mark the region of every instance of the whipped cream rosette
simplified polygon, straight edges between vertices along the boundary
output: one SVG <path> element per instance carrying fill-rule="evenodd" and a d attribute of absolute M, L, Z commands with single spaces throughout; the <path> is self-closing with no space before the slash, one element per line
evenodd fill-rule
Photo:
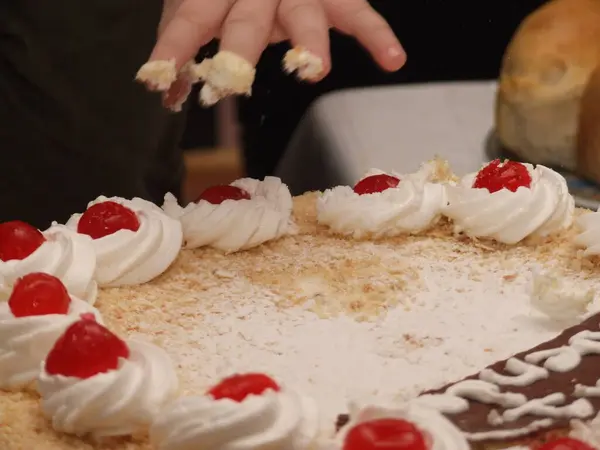
<path fill-rule="evenodd" d="M 316 403 L 311 399 L 301 395 L 293 390 L 281 387 L 265 374 L 241 374 L 227 378 L 213 388 L 204 396 L 181 398 L 163 411 L 151 428 L 150 433 L 151 441 L 158 450 L 222 450 L 230 449 L 243 450 L 260 450 L 275 449 L 298 450 L 313 449 L 319 432 L 319 418 Z"/>
<path fill-rule="evenodd" d="M 317 216 L 318 222 L 329 227 L 333 233 L 360 238 L 367 237 L 376 238 L 419 233 L 433 226 L 441 216 L 442 210 L 447 204 L 445 184 L 436 182 L 437 162 L 434 161 L 423 165 L 418 172 L 407 175 L 400 175 L 393 172 L 389 174 L 376 170 L 371 170 L 354 187 L 340 186 L 325 191 L 317 203 Z"/>
<path fill-rule="evenodd" d="M 584 256 L 595 256 L 600 255 L 600 209 L 595 212 L 591 212 L 581 215 L 577 220 L 577 224 L 581 232 L 574 239 L 575 245 L 584 249 Z"/>
<path fill-rule="evenodd" d="M 97 438 L 112 436 L 122 436 L 136 434 L 147 429 L 167 402 L 173 399 L 178 388 L 178 382 L 171 360 L 163 350 L 151 344 L 133 341 L 124 342 L 104 327 L 93 320 L 83 319 L 71 325 L 55 344 L 42 367 L 38 380 L 38 389 L 41 396 L 41 407 L 44 415 L 50 419 L 56 431 L 82 436 L 91 435 Z"/>
<path fill-rule="evenodd" d="M 80 233 L 91 236 L 93 247 L 97 256 L 97 264 L 95 278 L 100 286 L 106 287 L 141 284 L 150 281 L 165 272 L 178 256 L 182 243 L 182 231 L 180 222 L 166 215 L 159 206 L 139 198 L 128 200 L 115 197 L 111 198 L 99 197 L 88 205 L 88 209 L 82 214 L 75 214 L 67 221 L 67 226 Z"/>
<path fill-rule="evenodd" d="M 407 403 L 396 407 L 386 407 L 367 405 L 360 407 L 356 405 L 351 405 L 350 410 L 351 421 L 339 432 L 334 445 L 329 446 L 330 449 L 345 450 L 376 448 L 394 448 L 394 442 L 411 442 L 410 448 L 416 450 L 469 450 L 470 446 L 464 434 L 441 413 L 434 409 L 416 404 Z"/>
<path fill-rule="evenodd" d="M 18 221 L 0 223 L 0 300 L 6 300 L 9 295 L 16 280 L 25 275 L 34 272 L 41 272 L 53 275 L 60 278 L 71 294 L 93 304 L 97 294 L 97 286 L 93 276 L 96 266 L 96 257 L 91 240 L 88 236 L 82 236 L 63 226 L 55 225 L 43 232 L 26 223 Z"/>
<path fill-rule="evenodd" d="M 587 421 L 575 420 L 571 420 L 571 431 L 569 434 L 569 438 L 585 443 L 592 449 L 596 449 L 600 448 L 600 414 L 595 416 L 592 420 Z"/>
<path fill-rule="evenodd" d="M 568 190 L 566 181 L 559 173 L 540 165 L 534 166 L 518 162 L 494 160 L 477 173 L 466 175 L 458 185 L 448 187 L 448 196 L 449 204 L 443 213 L 454 222 L 456 231 L 475 238 L 489 238 L 505 244 L 515 244 L 530 236 L 544 237 L 568 228 L 572 224 L 574 211 L 574 201 Z"/>
<path fill-rule="evenodd" d="M 80 319 L 82 314 L 90 315 L 100 322 L 100 313 L 88 303 L 69 295 L 65 287 L 58 278 L 44 273 L 31 273 L 18 280 L 15 285 L 8 302 L 0 302 L 0 389 L 15 389 L 24 387 L 36 379 L 40 371 L 40 365 L 57 340 L 69 326 Z"/>
<path fill-rule="evenodd" d="M 182 224 L 186 249 L 210 246 L 226 252 L 233 252 L 249 249 L 286 235 L 296 233 L 296 228 L 292 219 L 293 200 L 288 187 L 277 177 L 266 177 L 264 181 L 248 178 L 239 179 L 228 185 L 211 187 L 204 191 L 196 202 L 190 203 L 184 208 L 180 207 L 172 195 L 167 194 L 163 208 L 167 214 L 180 220 Z"/>

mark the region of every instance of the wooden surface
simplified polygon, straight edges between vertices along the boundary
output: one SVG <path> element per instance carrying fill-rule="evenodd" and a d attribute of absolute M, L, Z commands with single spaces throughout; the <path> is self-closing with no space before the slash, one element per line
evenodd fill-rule
<path fill-rule="evenodd" d="M 189 201 L 196 199 L 201 192 L 208 187 L 220 184 L 227 184 L 243 176 L 243 166 L 239 150 L 235 149 L 212 149 L 200 151 L 187 151 L 185 158 L 187 174 L 184 186 L 184 196 Z"/>

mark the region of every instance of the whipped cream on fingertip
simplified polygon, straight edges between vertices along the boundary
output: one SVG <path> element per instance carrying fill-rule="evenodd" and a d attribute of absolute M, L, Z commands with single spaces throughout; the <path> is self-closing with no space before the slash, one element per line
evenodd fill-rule
<path fill-rule="evenodd" d="M 92 241 L 89 236 L 81 235 L 62 225 L 53 224 L 50 228 L 43 232 L 44 242 L 28 256 L 23 259 L 14 259 L 6 261 L 0 261 L 0 295 L 4 300 L 8 298 L 16 281 L 25 275 L 35 272 L 42 272 L 55 276 L 60 279 L 71 294 L 94 305 L 97 295 L 97 285 L 94 279 L 97 260 Z"/>
<path fill-rule="evenodd" d="M 117 197 L 109 198 L 101 196 L 88 204 L 88 209 L 96 205 L 107 202 L 113 202 L 123 206 L 134 213 L 139 223 L 139 228 L 135 231 L 131 229 L 121 229 L 105 236 L 92 240 L 93 247 L 97 256 L 97 266 L 94 276 L 100 286 L 107 287 L 142 284 L 152 280 L 166 271 L 176 259 L 181 248 L 183 236 L 180 222 L 166 215 L 162 209 L 155 204 L 139 198 L 129 200 Z M 77 232 L 80 220 L 86 213 L 73 215 L 65 225 Z"/>
<path fill-rule="evenodd" d="M 40 373 L 40 365 L 57 340 L 69 326 L 80 319 L 82 314 L 92 314 L 98 323 L 102 323 L 102 318 L 98 310 L 86 302 L 71 296 L 69 309 L 67 314 L 51 314 L 21 317 L 14 317 L 8 302 L 0 302 L 0 389 L 19 389 L 34 381 Z"/>
<path fill-rule="evenodd" d="M 151 344 L 137 341 L 126 341 L 131 354 L 127 359 L 120 357 L 118 368 L 83 379 L 71 376 L 49 374 L 43 365 L 38 380 L 38 390 L 41 395 L 41 407 L 44 415 L 51 420 L 53 428 L 57 431 L 80 436 L 91 435 L 97 438 L 132 435 L 145 430 L 155 419 L 167 402 L 173 400 L 178 388 L 178 382 L 172 362 L 164 350 Z"/>
<path fill-rule="evenodd" d="M 530 236 L 545 237 L 568 228 L 572 224 L 574 212 L 574 198 L 569 194 L 566 182 L 563 176 L 553 170 L 541 165 L 534 166 L 530 164 L 496 160 L 484 167 L 480 172 L 466 175 L 457 186 L 448 186 L 449 204 L 443 213 L 454 222 L 455 231 L 474 238 L 489 238 L 505 244 L 515 244 Z M 475 187 L 479 179 L 484 183 L 491 183 L 495 186 L 492 192 L 486 187 Z M 510 188 L 501 187 L 501 183 L 512 183 Z M 488 177 L 485 181 L 481 176 Z"/>
<path fill-rule="evenodd" d="M 360 239 L 366 237 L 377 238 L 419 233 L 435 225 L 440 218 L 447 203 L 446 188 L 445 183 L 439 183 L 440 165 L 441 161 L 435 160 L 422 165 L 419 171 L 411 174 L 401 175 L 394 172 L 387 173 L 374 169 L 370 170 L 357 184 L 354 189 L 348 186 L 339 186 L 325 191 L 317 201 L 317 218 L 319 223 L 328 226 L 332 232 Z M 383 188 L 379 187 L 362 192 L 362 188 L 373 180 L 377 183 L 381 177 L 387 178 L 388 185 Z"/>
<path fill-rule="evenodd" d="M 312 449 L 319 433 L 319 417 L 316 402 L 290 389 L 283 388 L 279 391 L 268 390 L 259 395 L 249 395 L 240 402 L 225 398 L 216 400 L 209 395 L 179 399 L 162 412 L 150 430 L 151 443 L 159 450 L 224 450 L 228 449 L 245 450 L 263 450 L 272 449 L 305 450 Z"/>
<path fill-rule="evenodd" d="M 266 177 L 263 181 L 247 178 L 237 180 L 228 185 L 239 190 L 243 196 L 239 199 L 224 199 L 218 204 L 203 199 L 190 203 L 183 209 L 172 195 L 166 194 L 163 208 L 168 215 L 180 220 L 183 228 L 184 244 L 185 248 L 195 248 L 209 246 L 229 253 L 256 247 L 268 241 L 275 240 L 287 235 L 296 233 L 297 229 L 292 218 L 293 201 L 289 189 L 278 177 Z M 227 186 L 218 186 L 214 189 L 227 188 Z"/>

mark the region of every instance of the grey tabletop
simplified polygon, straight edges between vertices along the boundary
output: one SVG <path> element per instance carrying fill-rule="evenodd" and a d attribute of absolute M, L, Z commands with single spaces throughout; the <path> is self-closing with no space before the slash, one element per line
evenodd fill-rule
<path fill-rule="evenodd" d="M 447 159 L 458 175 L 479 169 L 482 163 L 490 159 L 486 151 L 486 142 L 493 125 L 493 108 L 496 82 L 487 81 L 400 86 L 341 91 L 323 97 L 314 104 L 302 120 L 277 170 L 277 174 L 289 185 L 293 194 L 297 195 L 310 190 L 321 190 L 340 184 L 352 185 L 369 168 L 406 172 L 416 170 L 421 163 L 437 155 Z"/>

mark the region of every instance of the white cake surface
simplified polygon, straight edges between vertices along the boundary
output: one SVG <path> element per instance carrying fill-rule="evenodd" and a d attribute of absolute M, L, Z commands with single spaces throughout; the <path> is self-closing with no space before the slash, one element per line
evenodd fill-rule
<path fill-rule="evenodd" d="M 445 221 L 423 235 L 372 241 L 358 241 L 333 236 L 315 223 L 316 192 L 295 199 L 295 218 L 301 232 L 251 250 L 227 255 L 211 249 L 183 250 L 171 270 L 152 282 L 139 286 L 102 289 L 96 304 L 108 327 L 124 337 L 145 339 L 164 347 L 177 366 L 183 395 L 201 394 L 222 378 L 237 372 L 262 372 L 315 398 L 321 408 L 324 433 L 332 433 L 337 415 L 347 412 L 348 401 L 369 399 L 387 402 L 404 399 L 463 377 L 553 337 L 566 326 L 546 317 L 531 306 L 532 277 L 540 271 L 560 278 L 565 290 L 582 293 L 600 288 L 598 269 L 571 242 L 576 232 L 575 225 L 559 236 L 512 246 L 455 237 Z M 0 393 L 0 449 L 13 450 L 44 442 L 44 450 L 108 448 L 150 449 L 145 436 L 99 444 L 55 433 L 40 414 L 36 393 Z M 588 311 L 597 311 L 594 302 Z"/>

